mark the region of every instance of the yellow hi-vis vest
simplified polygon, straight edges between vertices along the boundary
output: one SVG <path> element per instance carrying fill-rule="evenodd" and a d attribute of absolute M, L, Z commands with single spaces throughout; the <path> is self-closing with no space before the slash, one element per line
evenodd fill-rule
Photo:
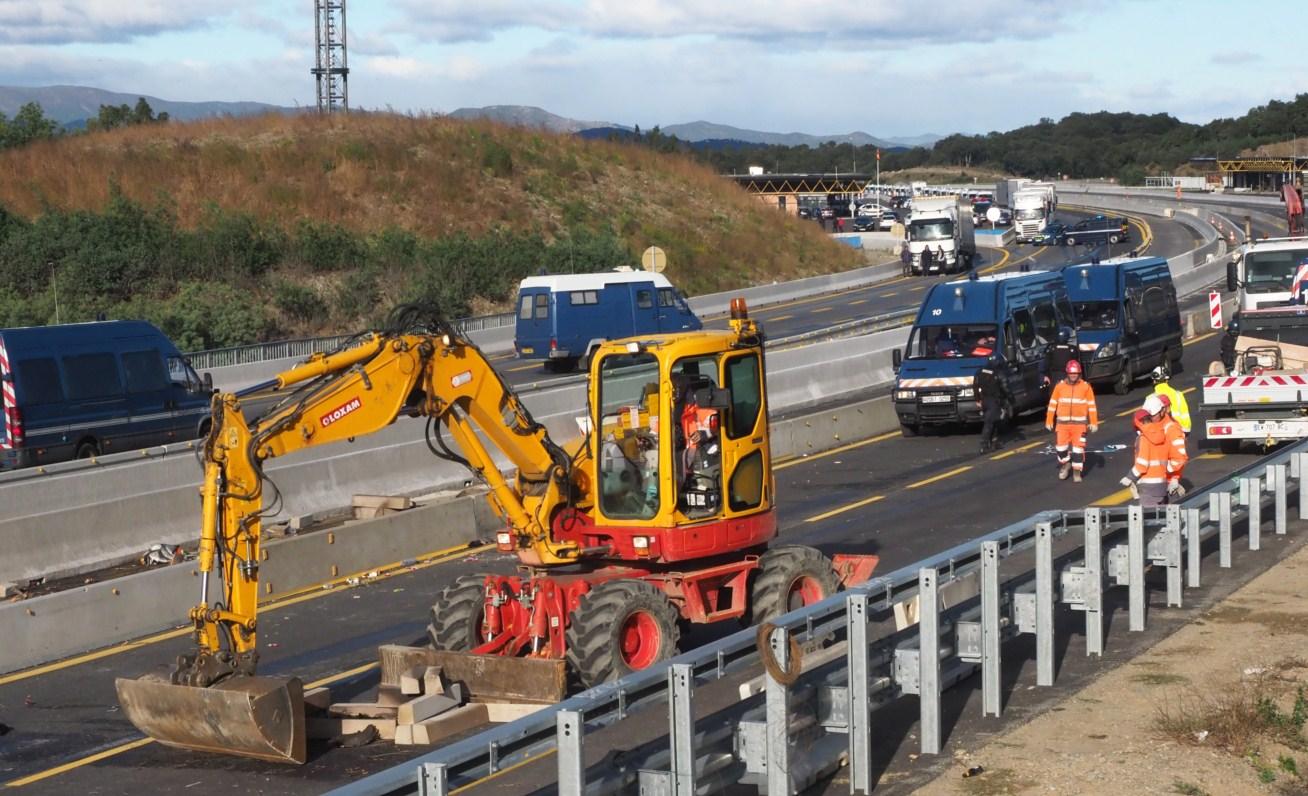
<path fill-rule="evenodd" d="M 1186 398 L 1182 393 L 1164 382 L 1156 385 L 1154 391 L 1158 395 L 1166 397 L 1170 402 L 1170 414 L 1187 435 L 1191 429 L 1191 419 Z"/>

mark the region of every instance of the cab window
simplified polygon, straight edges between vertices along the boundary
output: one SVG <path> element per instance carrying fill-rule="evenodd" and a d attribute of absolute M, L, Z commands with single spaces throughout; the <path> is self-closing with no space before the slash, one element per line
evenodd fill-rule
<path fill-rule="evenodd" d="M 1016 328 L 1018 345 L 1024 349 L 1029 349 L 1034 347 L 1036 343 L 1035 327 L 1030 312 L 1025 309 L 1012 312 L 1012 318 Z"/>
<path fill-rule="evenodd" d="M 658 292 L 658 303 L 660 307 L 670 307 L 674 306 L 674 291 L 670 288 L 660 288 Z"/>
<path fill-rule="evenodd" d="M 169 377 L 161 356 L 158 350 L 145 350 L 133 352 L 127 352 L 121 355 L 126 379 L 128 393 L 142 393 L 166 389 L 169 384 Z"/>
<path fill-rule="evenodd" d="M 533 299 L 531 295 L 524 295 L 521 299 L 518 317 L 522 320 L 528 320 L 532 319 Z"/>
<path fill-rule="evenodd" d="M 21 361 L 15 363 L 15 374 L 23 404 L 28 405 L 40 405 L 60 402 L 64 400 L 64 392 L 57 364 L 53 358 L 41 358 Z"/>
<path fill-rule="evenodd" d="M 600 465 L 600 506 L 605 516 L 616 519 L 650 519 L 658 513 L 660 505 L 659 481 L 660 477 L 659 439 L 662 428 L 659 415 L 660 376 L 658 358 L 645 351 L 632 354 L 615 354 L 604 357 L 599 369 L 599 399 L 598 458 Z"/>
<path fill-rule="evenodd" d="M 728 361 L 726 368 L 726 384 L 731 396 L 731 409 L 728 436 L 733 439 L 751 434 L 756 426 L 762 404 L 761 395 L 761 384 L 757 354 L 749 354 Z"/>
<path fill-rule="evenodd" d="M 549 296 L 544 293 L 537 293 L 534 298 L 534 315 L 535 319 L 547 319 L 549 314 Z"/>
<path fill-rule="evenodd" d="M 1034 305 L 1031 310 L 1031 315 L 1036 336 L 1041 343 L 1050 343 L 1057 339 L 1058 319 L 1053 302 L 1043 301 Z"/>
<path fill-rule="evenodd" d="M 636 299 L 637 297 L 637 307 L 641 309 L 649 309 L 653 307 L 653 294 L 651 290 L 645 289 L 637 290 Z"/>

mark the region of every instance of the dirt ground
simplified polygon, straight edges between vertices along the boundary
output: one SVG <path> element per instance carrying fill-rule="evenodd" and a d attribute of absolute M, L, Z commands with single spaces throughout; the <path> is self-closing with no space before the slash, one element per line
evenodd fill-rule
<path fill-rule="evenodd" d="M 978 749 L 957 752 L 954 767 L 917 793 L 942 796 L 958 794 L 1211 794 L 1308 794 L 1308 703 L 1303 690 L 1308 684 L 1308 556 L 1306 547 L 1244 586 L 1220 604 L 1134 660 L 1111 671 L 1035 720 L 992 738 Z"/>

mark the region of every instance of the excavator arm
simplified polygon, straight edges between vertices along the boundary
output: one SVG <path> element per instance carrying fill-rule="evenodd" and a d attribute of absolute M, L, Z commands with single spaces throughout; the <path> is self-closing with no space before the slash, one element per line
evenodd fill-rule
<path fill-rule="evenodd" d="M 572 499 L 574 461 L 538 424 L 477 348 L 439 318 L 417 322 L 411 311 L 405 324 L 392 323 L 392 331 L 368 334 L 352 347 L 305 362 L 250 390 L 213 396 L 211 431 L 203 446 L 202 526 L 198 555 L 202 598 L 189 614 L 195 628 L 196 651 L 180 657 L 168 685 L 148 680 L 118 679 L 119 698 L 132 722 L 148 735 L 171 745 L 294 762 L 304 762 L 303 711 L 300 682 L 257 677 L 257 610 L 262 519 L 277 508 L 276 487 L 263 471 L 265 461 L 303 449 L 375 433 L 404 416 L 427 416 L 428 443 L 436 455 L 465 464 L 488 485 L 492 506 L 522 542 L 522 557 L 530 563 L 564 563 L 580 556 L 575 544 L 558 542 L 549 534 L 554 512 Z M 246 421 L 242 401 L 293 388 L 286 398 L 253 424 Z M 511 484 L 494 461 L 492 450 L 503 453 L 518 473 Z M 458 454 L 445 445 L 442 429 L 455 439 Z M 197 715 L 212 716 L 212 721 L 195 721 Z"/>

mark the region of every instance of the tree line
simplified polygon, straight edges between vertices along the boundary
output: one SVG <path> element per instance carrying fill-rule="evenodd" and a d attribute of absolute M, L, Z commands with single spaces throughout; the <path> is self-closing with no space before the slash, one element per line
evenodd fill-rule
<path fill-rule="evenodd" d="M 40 103 L 33 101 L 22 105 L 12 119 L 0 111 L 0 150 L 24 146 L 36 141 L 53 139 L 67 132 L 56 120 L 47 117 Z M 107 130 L 136 125 L 164 123 L 170 121 L 167 111 L 156 114 L 148 102 L 141 96 L 133 107 L 128 105 L 100 105 L 97 116 L 86 121 L 86 131 Z"/>

